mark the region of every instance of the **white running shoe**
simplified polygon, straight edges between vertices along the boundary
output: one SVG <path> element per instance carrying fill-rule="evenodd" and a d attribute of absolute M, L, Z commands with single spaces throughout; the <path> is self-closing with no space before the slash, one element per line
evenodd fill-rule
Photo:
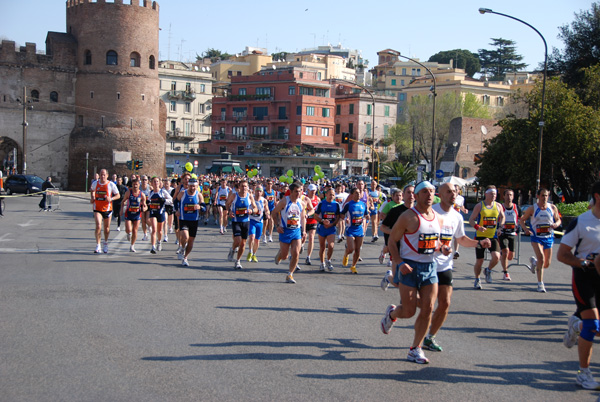
<path fill-rule="evenodd" d="M 387 264 L 388 267 L 392 267 L 392 262 L 390 259 Z"/>
<path fill-rule="evenodd" d="M 184 251 L 182 247 L 179 247 L 177 251 L 177 256 L 179 260 L 183 260 L 184 258 Z"/>
<path fill-rule="evenodd" d="M 289 283 L 295 284 L 297 282 L 294 279 L 292 274 L 291 273 L 286 276 L 286 282 Z"/>
<path fill-rule="evenodd" d="M 131 241 L 131 233 L 127 233 L 127 241 Z"/>
<path fill-rule="evenodd" d="M 162 246 L 161 241 L 158 241 L 157 246 L 157 251 L 162 251 Z"/>
<path fill-rule="evenodd" d="M 585 389 L 591 390 L 595 390 L 600 389 L 600 384 L 595 381 L 589 369 L 579 370 L 576 377 L 576 383 L 580 386 Z"/>
<path fill-rule="evenodd" d="M 392 275 L 392 271 L 390 270 L 388 270 L 382 280 L 381 279 L 380 287 L 385 291 L 387 290 L 390 284 L 389 277 L 390 276 Z"/>
<path fill-rule="evenodd" d="M 108 242 L 104 242 L 103 247 L 103 251 L 104 253 L 108 253 Z"/>
<path fill-rule="evenodd" d="M 100 244 L 97 244 L 96 249 L 95 247 L 94 253 L 101 253 L 101 248 Z"/>
<path fill-rule="evenodd" d="M 189 264 L 187 258 L 183 258 L 181 264 L 183 266 L 187 266 L 185 267 L 189 266 Z"/>
<path fill-rule="evenodd" d="M 532 274 L 535 274 L 536 270 L 537 262 L 537 260 L 535 256 L 531 256 L 530 259 L 530 268 L 529 268 Z"/>
<path fill-rule="evenodd" d="M 227 257 L 228 261 L 232 262 L 233 260 L 234 249 L 232 248 L 231 247 Z"/>
<path fill-rule="evenodd" d="M 163 240 L 163 242 L 168 243 L 168 235 L 165 234 Z"/>
<path fill-rule="evenodd" d="M 581 321 L 577 316 L 573 315 L 569 317 L 568 324 L 568 328 L 563 338 L 563 343 L 566 348 L 571 348 L 577 343 L 580 331 L 579 324 Z"/>
<path fill-rule="evenodd" d="M 118 232 L 122 231 L 121 230 L 120 226 L 117 226 L 117 230 L 116 228 L 117 232 Z"/>
<path fill-rule="evenodd" d="M 174 243 L 175 245 L 179 245 L 179 241 L 177 238 Z"/>
<path fill-rule="evenodd" d="M 280 256 L 280 250 L 278 250 L 277 255 L 276 253 L 275 259 L 274 261 L 276 265 L 279 265 L 280 261 L 281 261 Z"/>
<path fill-rule="evenodd" d="M 152 254 L 156 254 L 156 249 L 154 245 L 153 245 L 150 251 Z"/>
<path fill-rule="evenodd" d="M 543 282 L 538 282 L 537 291 L 538 292 L 542 293 L 546 293 L 546 290 Z"/>
<path fill-rule="evenodd" d="M 131 244 L 129 251 L 130 249 L 130 253 L 131 252 L 135 253 L 136 251 L 133 244 L 132 246 Z"/>
<path fill-rule="evenodd" d="M 482 289 L 481 280 L 480 278 L 476 278 L 474 284 L 474 289 L 480 290 Z"/>
<path fill-rule="evenodd" d="M 263 239 L 263 243 L 266 244 L 267 244 L 267 239 L 265 236 Z"/>
<path fill-rule="evenodd" d="M 396 306 L 392 304 L 393 305 L 389 305 L 386 309 L 385 314 L 381 321 L 381 329 L 384 334 L 389 334 L 390 331 L 396 321 L 395 319 L 393 320 L 390 316 L 391 312 L 395 310 Z"/>
<path fill-rule="evenodd" d="M 147 233 L 144 233 L 144 235 L 142 239 L 142 241 L 146 241 L 148 240 L 148 236 Z"/>
<path fill-rule="evenodd" d="M 322 272 L 324 272 L 326 269 L 326 263 L 324 262 L 323 261 L 320 265 L 319 271 L 320 270 Z"/>
<path fill-rule="evenodd" d="M 334 270 L 334 268 L 332 264 L 331 260 L 326 260 L 325 263 L 326 261 L 327 268 L 330 272 Z"/>
<path fill-rule="evenodd" d="M 425 356 L 421 347 L 413 347 L 415 348 L 411 348 L 408 354 L 407 359 L 410 361 L 415 362 L 419 364 L 427 364 L 430 362 L 429 361 Z"/>
<path fill-rule="evenodd" d="M 273 240 L 272 236 L 269 236 L 268 241 L 269 242 L 273 242 Z"/>
<path fill-rule="evenodd" d="M 238 260 L 237 260 L 234 266 L 234 270 L 235 269 L 241 270 L 243 268 L 240 261 Z"/>
<path fill-rule="evenodd" d="M 385 254 L 382 252 L 381 251 L 379 258 L 379 262 L 382 266 L 383 265 L 385 258 Z"/>
<path fill-rule="evenodd" d="M 170 227 L 169 232 L 169 234 L 173 234 L 174 232 L 174 231 L 173 227 Z"/>
<path fill-rule="evenodd" d="M 492 272 L 489 268 L 485 268 L 484 271 L 485 279 L 487 283 L 492 283 Z"/>

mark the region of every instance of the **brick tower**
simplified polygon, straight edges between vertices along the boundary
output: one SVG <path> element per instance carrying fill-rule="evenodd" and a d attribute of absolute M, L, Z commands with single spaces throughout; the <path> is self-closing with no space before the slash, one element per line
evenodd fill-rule
<path fill-rule="evenodd" d="M 126 167 L 127 159 L 143 160 L 143 169 L 139 172 L 150 175 L 165 175 L 165 125 L 166 109 L 159 97 L 158 59 L 159 33 L 159 7 L 157 3 L 144 0 L 129 0 L 126 4 L 121 0 L 108 3 L 104 0 L 67 0 L 67 32 L 77 40 L 77 65 L 75 97 L 75 126 L 70 136 L 69 157 L 69 188 L 82 190 L 85 186 L 86 172 L 86 152 L 89 156 L 88 169 L 90 176 L 104 167 L 111 173 L 124 174 L 132 173 Z"/>

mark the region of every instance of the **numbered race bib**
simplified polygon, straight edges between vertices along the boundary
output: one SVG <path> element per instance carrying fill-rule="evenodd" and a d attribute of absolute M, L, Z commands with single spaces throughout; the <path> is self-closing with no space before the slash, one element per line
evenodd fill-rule
<path fill-rule="evenodd" d="M 96 200 L 99 201 L 105 201 L 107 196 L 107 192 L 105 191 L 97 191 L 96 194 Z"/>
<path fill-rule="evenodd" d="M 155 210 L 160 209 L 160 202 L 156 201 L 152 201 L 150 204 L 150 209 Z"/>
<path fill-rule="evenodd" d="M 452 234 L 441 233 L 440 237 L 440 241 L 443 246 L 446 246 L 450 247 L 452 240 Z"/>
<path fill-rule="evenodd" d="M 191 213 L 195 212 L 195 205 L 197 204 L 184 204 L 183 209 L 185 213 Z"/>
<path fill-rule="evenodd" d="M 550 225 L 546 224 L 541 224 L 543 225 L 537 225 L 536 230 L 536 236 L 539 237 L 549 237 L 551 234 L 551 229 Z"/>
<path fill-rule="evenodd" d="M 225 201 L 227 200 L 227 196 L 222 194 L 219 196 L 219 200 L 221 201 Z"/>
<path fill-rule="evenodd" d="M 140 207 L 138 206 L 129 206 L 128 210 L 130 214 L 135 214 L 139 213 L 140 209 Z"/>
<path fill-rule="evenodd" d="M 358 217 L 353 217 L 351 221 L 353 227 L 354 226 L 361 226 L 363 221 L 363 217 L 361 216 L 356 216 Z"/>
<path fill-rule="evenodd" d="M 327 212 L 323 214 L 323 219 L 324 219 L 332 221 L 335 219 L 335 213 L 329 212 Z"/>
<path fill-rule="evenodd" d="M 508 234 L 515 233 L 516 227 L 515 223 L 513 222 L 506 222 L 504 226 L 504 232 Z"/>
<path fill-rule="evenodd" d="M 248 208 L 246 207 L 240 207 L 236 209 L 235 215 L 238 217 L 243 217 L 248 215 Z"/>
<path fill-rule="evenodd" d="M 423 234 L 423 233 L 419 235 L 418 246 L 418 254 L 432 254 L 435 250 L 437 241 L 439 236 L 436 233 L 432 234 Z"/>
<path fill-rule="evenodd" d="M 487 229 L 492 229 L 496 228 L 497 222 L 497 218 L 495 217 L 484 217 L 481 225 Z"/>
<path fill-rule="evenodd" d="M 287 228 L 290 229 L 295 229 L 299 228 L 300 218 L 300 216 L 295 214 L 291 214 L 293 215 L 289 215 L 287 221 Z"/>

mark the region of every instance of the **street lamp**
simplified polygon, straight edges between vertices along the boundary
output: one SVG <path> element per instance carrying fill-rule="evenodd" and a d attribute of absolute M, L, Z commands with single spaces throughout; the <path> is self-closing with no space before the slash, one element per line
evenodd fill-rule
<path fill-rule="evenodd" d="M 426 69 L 431 76 L 433 81 L 433 101 L 432 124 L 432 133 L 431 156 L 431 174 L 432 178 L 435 170 L 435 143 L 436 139 L 435 128 L 435 122 L 436 100 L 437 95 L 436 90 L 436 80 L 434 75 L 430 69 L 426 66 L 418 61 L 409 57 L 398 54 L 398 58 L 399 57 L 409 60 L 421 66 Z"/>
<path fill-rule="evenodd" d="M 547 65 L 547 56 L 548 52 L 546 40 L 542 34 L 534 27 L 525 21 L 509 15 L 497 12 L 487 8 L 479 8 L 479 12 L 482 14 L 488 13 L 500 15 L 517 21 L 533 29 L 541 38 L 544 44 L 545 50 L 544 67 L 541 108 L 539 126 L 538 164 L 537 169 L 536 192 L 539 190 L 541 182 L 541 172 L 542 150 L 544 119 L 545 91 L 546 87 Z"/>
<path fill-rule="evenodd" d="M 454 164 L 453 169 L 453 175 L 456 175 L 456 168 L 457 162 L 456 157 L 457 159 L 456 151 L 458 144 L 458 142 L 453 142 L 452 144 L 454 152 L 454 156 L 453 160 Z"/>

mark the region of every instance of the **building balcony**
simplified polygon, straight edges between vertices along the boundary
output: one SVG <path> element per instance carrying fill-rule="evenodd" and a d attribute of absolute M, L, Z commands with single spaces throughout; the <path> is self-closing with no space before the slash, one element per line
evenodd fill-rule
<path fill-rule="evenodd" d="M 263 94 L 265 95 L 230 95 L 227 97 L 228 101 L 241 101 L 239 102 L 247 101 L 245 102 L 252 101 L 273 101 L 275 100 L 273 96 L 274 95 L 267 94 Z"/>
<path fill-rule="evenodd" d="M 167 139 L 180 140 L 185 140 L 189 141 L 193 140 L 195 136 L 194 132 L 185 133 L 179 129 L 174 129 L 176 130 L 167 131 L 166 134 Z"/>
<path fill-rule="evenodd" d="M 194 91 L 192 90 L 188 90 L 190 91 L 182 91 L 181 94 L 183 100 L 188 100 L 192 101 L 196 99 L 196 95 Z"/>
<path fill-rule="evenodd" d="M 212 136 L 212 141 L 222 141 L 226 142 L 233 141 L 246 141 L 250 140 L 255 141 L 281 141 L 283 142 L 289 140 L 289 132 L 280 133 L 260 134 L 238 134 L 226 133 L 215 131 Z"/>
<path fill-rule="evenodd" d="M 177 100 L 181 99 L 181 91 L 180 91 L 170 90 L 172 91 L 168 91 L 166 95 L 169 100 Z"/>

